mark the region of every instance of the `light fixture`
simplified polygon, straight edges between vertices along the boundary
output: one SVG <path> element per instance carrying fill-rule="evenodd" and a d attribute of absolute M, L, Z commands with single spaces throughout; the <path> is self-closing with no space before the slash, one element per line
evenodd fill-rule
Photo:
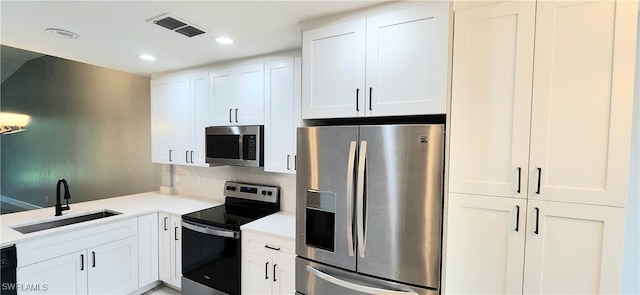
<path fill-rule="evenodd" d="M 148 61 L 154 61 L 157 59 L 153 56 L 145 54 L 142 54 L 138 56 L 140 59 Z"/>
<path fill-rule="evenodd" d="M 214 39 L 216 40 L 215 41 L 220 44 L 227 45 L 233 44 L 234 42 L 233 40 L 227 37 L 218 37 Z"/>
<path fill-rule="evenodd" d="M 23 114 L 13 113 L 9 113 L 3 112 L 5 113 L 0 113 L 0 134 L 8 134 L 17 133 L 23 131 L 30 121 L 30 116 Z"/>
<path fill-rule="evenodd" d="M 63 38 L 72 39 L 78 39 L 80 36 L 78 34 L 65 30 L 53 28 L 47 28 L 45 31 L 55 36 Z"/>

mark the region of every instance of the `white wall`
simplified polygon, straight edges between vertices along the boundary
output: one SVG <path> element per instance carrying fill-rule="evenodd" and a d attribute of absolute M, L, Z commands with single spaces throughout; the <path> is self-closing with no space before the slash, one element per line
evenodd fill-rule
<path fill-rule="evenodd" d="M 177 194 L 181 195 L 199 197 L 224 202 L 223 190 L 225 181 L 229 180 L 232 181 L 281 186 L 281 211 L 295 214 L 295 175 L 264 172 L 262 168 L 237 167 L 230 166 L 210 167 L 202 167 L 175 166 L 173 175 L 174 185 Z"/>
<path fill-rule="evenodd" d="M 626 294 L 640 294 L 640 25 L 639 23 L 636 65 L 635 86 L 631 149 L 627 213 L 625 231 L 624 257 L 622 279 L 621 293 Z"/>

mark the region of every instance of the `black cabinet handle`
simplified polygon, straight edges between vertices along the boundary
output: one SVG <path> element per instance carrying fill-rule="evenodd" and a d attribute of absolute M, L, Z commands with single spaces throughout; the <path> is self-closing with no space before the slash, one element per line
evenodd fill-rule
<path fill-rule="evenodd" d="M 265 245 L 264 247 L 272 250 L 279 251 L 280 251 L 281 248 L 277 247 L 272 247 L 268 245 Z"/>
<path fill-rule="evenodd" d="M 290 155 L 287 155 L 287 170 L 290 170 Z"/>
<path fill-rule="evenodd" d="M 359 111 L 359 88 L 357 88 L 356 91 L 356 111 L 360 112 Z"/>
<path fill-rule="evenodd" d="M 167 221 L 168 221 L 168 217 L 164 217 L 163 223 L 164 221 L 164 230 L 166 231 L 168 230 L 168 226 Z"/>
<path fill-rule="evenodd" d="M 81 269 L 79 270 L 83 271 L 84 269 L 84 256 L 83 254 L 79 255 L 81 256 Z"/>
<path fill-rule="evenodd" d="M 516 168 L 518 169 L 518 187 L 517 192 L 518 194 L 521 193 L 521 169 L 522 171 L 521 167 Z"/>
<path fill-rule="evenodd" d="M 172 150 L 169 150 L 169 162 L 172 162 Z"/>
<path fill-rule="evenodd" d="M 92 251 L 92 267 L 95 268 L 96 266 L 96 256 L 95 251 Z"/>
<path fill-rule="evenodd" d="M 189 163 L 189 151 L 185 151 L 185 162 L 188 163 Z"/>
<path fill-rule="evenodd" d="M 178 237 L 178 228 L 180 227 L 174 227 L 174 240 L 177 240 L 175 241 L 179 240 Z"/>
<path fill-rule="evenodd" d="M 194 151 L 191 151 L 190 154 L 190 162 L 193 163 L 195 163 L 193 161 L 193 157 Z"/>
<path fill-rule="evenodd" d="M 265 267 L 265 279 L 269 279 L 268 274 L 268 266 L 269 262 L 266 262 Z"/>
<path fill-rule="evenodd" d="M 518 205 L 516 207 L 516 224 L 515 231 L 518 232 L 519 230 L 519 219 L 520 209 Z"/>
<path fill-rule="evenodd" d="M 369 92 L 369 110 L 372 111 L 372 87 L 370 87 Z"/>
<path fill-rule="evenodd" d="M 238 110 L 236 107 L 235 112 L 235 122 L 238 123 Z"/>
<path fill-rule="evenodd" d="M 276 282 L 276 270 L 277 264 L 274 264 L 273 267 L 273 282 Z"/>
<path fill-rule="evenodd" d="M 538 178 L 537 189 L 536 194 L 540 194 L 541 178 L 542 170 L 541 168 L 537 168 L 538 172 Z"/>
<path fill-rule="evenodd" d="M 535 209 L 536 211 L 536 221 L 535 230 L 534 232 L 536 235 L 539 234 L 539 208 L 536 207 Z"/>
<path fill-rule="evenodd" d="M 229 109 L 229 122 L 232 123 L 232 109 Z"/>
<path fill-rule="evenodd" d="M 294 170 L 297 170 L 297 155 L 294 155 Z"/>

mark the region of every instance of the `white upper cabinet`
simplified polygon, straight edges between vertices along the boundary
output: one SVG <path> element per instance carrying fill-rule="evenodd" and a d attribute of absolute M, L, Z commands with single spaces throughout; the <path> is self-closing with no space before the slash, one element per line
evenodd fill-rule
<path fill-rule="evenodd" d="M 416 8 L 391 12 L 367 18 L 366 51 L 366 67 L 365 112 L 367 116 L 421 115 L 426 114 L 444 114 L 446 109 L 449 37 L 449 4 L 445 1 Z"/>
<path fill-rule="evenodd" d="M 528 174 L 530 111 L 533 67 L 535 12 L 535 1 L 519 1 L 471 9 L 456 11 L 455 22 L 451 114 L 451 131 L 450 192 L 509 197 L 526 197 Z"/>
<path fill-rule="evenodd" d="M 452 87 L 450 192 L 522 198 L 613 206 L 625 206 L 626 197 L 634 70 L 632 62 L 635 52 L 634 41 L 637 19 L 637 2 L 631 1 L 546 2 L 517 1 L 456 11 Z"/>
<path fill-rule="evenodd" d="M 303 32 L 303 39 L 302 58 L 303 62 L 302 99 L 302 117 L 306 119 L 317 118 L 350 117 L 364 116 L 365 58 L 366 21 L 362 19 L 315 29 Z"/>
<path fill-rule="evenodd" d="M 212 71 L 209 74 L 210 99 L 211 103 L 210 108 L 210 126 L 251 125 L 260 125 L 264 124 L 264 76 L 263 78 L 264 66 L 261 62 L 257 64 L 247 65 Z"/>
<path fill-rule="evenodd" d="M 180 110 L 188 110 L 189 103 L 187 99 L 188 95 L 189 79 L 188 75 L 180 75 L 154 80 L 151 81 L 151 104 L 152 162 L 157 163 L 172 164 L 176 160 L 176 156 L 178 152 L 178 143 L 177 139 L 179 126 L 178 123 Z"/>
<path fill-rule="evenodd" d="M 445 112 L 449 39 L 449 2 L 434 2 L 426 4 L 421 3 L 412 8 L 392 11 L 368 17 L 309 30 L 303 32 L 303 50 L 302 115 L 303 119 L 431 114 L 441 114 Z"/>
<path fill-rule="evenodd" d="M 301 58 L 292 58 L 284 60 L 265 63 L 265 124 L 264 171 L 286 173 L 295 173 L 296 151 L 296 128 L 300 126 L 300 82 Z"/>
<path fill-rule="evenodd" d="M 204 128 L 208 125 L 209 115 L 208 78 L 206 70 L 201 72 L 184 73 L 151 81 L 151 104 L 152 108 L 151 115 L 152 137 L 152 162 L 156 163 L 198 166 L 206 166 L 204 152 Z"/>
<path fill-rule="evenodd" d="M 541 0 L 537 5 L 537 11 L 533 89 L 530 166 L 530 193 L 537 199 L 576 203 L 622 206 L 626 205 L 630 144 L 634 75 L 635 41 L 637 18 L 637 1 L 546 2 Z"/>

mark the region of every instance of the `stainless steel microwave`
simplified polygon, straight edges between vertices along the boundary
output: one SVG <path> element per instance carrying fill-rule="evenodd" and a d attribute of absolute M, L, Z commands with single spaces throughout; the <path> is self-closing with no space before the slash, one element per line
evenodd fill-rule
<path fill-rule="evenodd" d="M 222 126 L 206 127 L 206 149 L 206 162 L 212 165 L 226 165 L 256 167 L 262 167 L 264 162 L 263 157 L 264 145 L 263 147 L 264 129 L 262 125 L 255 125 L 251 126 Z"/>

